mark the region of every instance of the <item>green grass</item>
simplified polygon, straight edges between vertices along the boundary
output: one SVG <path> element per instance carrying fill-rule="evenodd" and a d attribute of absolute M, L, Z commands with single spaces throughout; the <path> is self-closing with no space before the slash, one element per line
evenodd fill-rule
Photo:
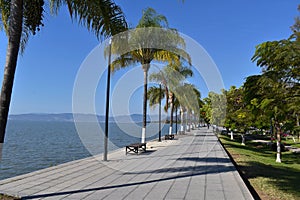
<path fill-rule="evenodd" d="M 295 139 L 296 142 L 293 141 L 293 139 L 289 138 L 287 139 L 282 139 L 282 141 L 285 145 L 289 145 L 295 147 L 300 148 L 300 141 L 297 139 Z"/>
<path fill-rule="evenodd" d="M 1 194 L 0 195 L 0 200 L 16 200 L 20 198 L 16 198 L 9 196 Z"/>
<path fill-rule="evenodd" d="M 263 144 L 248 142 L 246 142 L 246 146 L 242 146 L 240 140 L 231 141 L 229 137 L 225 136 L 219 136 L 222 143 L 229 152 L 239 167 L 239 168 L 262 199 L 287 200 L 300 200 L 300 155 L 289 152 L 282 152 L 282 163 L 276 163 L 276 153 L 271 151 L 269 146 Z"/>

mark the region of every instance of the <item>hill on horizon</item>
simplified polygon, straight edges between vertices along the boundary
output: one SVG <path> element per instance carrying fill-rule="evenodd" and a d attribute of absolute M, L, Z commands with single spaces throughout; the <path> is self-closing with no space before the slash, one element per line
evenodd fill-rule
<path fill-rule="evenodd" d="M 94 121 L 95 115 L 91 114 L 81 114 L 63 113 L 56 114 L 38 113 L 29 113 L 27 114 L 15 114 L 9 115 L 8 119 L 10 120 L 29 121 L 49 121 L 73 122 L 74 120 L 74 115 L 76 116 L 76 120 L 82 122 L 87 122 Z M 132 114 L 130 115 L 110 116 L 109 118 L 109 122 L 113 122 L 128 123 L 133 122 L 137 123 L 143 121 L 143 115 L 141 114 Z M 147 121 L 158 121 L 158 115 L 154 115 L 150 116 L 148 114 L 147 118 Z M 103 115 L 96 115 L 97 118 L 99 122 L 105 122 L 105 116 Z M 163 114 L 162 119 L 164 119 L 167 117 Z"/>

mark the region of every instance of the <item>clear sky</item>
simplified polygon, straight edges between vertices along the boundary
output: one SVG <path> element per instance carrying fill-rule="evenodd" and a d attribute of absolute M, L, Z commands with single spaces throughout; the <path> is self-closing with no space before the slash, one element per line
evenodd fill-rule
<path fill-rule="evenodd" d="M 260 73 L 260 69 L 251 62 L 251 58 L 255 50 L 256 45 L 269 40 L 277 40 L 286 38 L 291 35 L 290 26 L 294 24 L 294 19 L 298 14 L 297 10 L 298 0 L 230 0 L 226 1 L 220 0 L 185 0 L 184 2 L 177 0 L 116 0 L 115 2 L 120 5 L 131 27 L 135 27 L 142 14 L 142 10 L 148 7 L 154 8 L 157 12 L 166 16 L 170 26 L 196 40 L 209 54 L 216 64 L 222 76 L 226 90 L 232 85 L 241 86 L 247 76 Z M 88 32 L 85 28 L 71 21 L 67 10 L 64 6 L 60 11 L 58 16 L 51 16 L 48 9 L 44 21 L 45 27 L 36 35 L 31 37 L 23 55 L 19 57 L 10 114 L 31 113 L 55 113 L 72 112 L 72 95 L 75 78 L 80 65 L 93 48 L 100 43 L 93 34 Z M 131 113 L 142 113 L 142 87 L 131 96 L 129 108 Z M 100 79 L 96 101 L 98 102 L 96 108 L 98 114 L 104 114 L 104 96 L 105 80 Z M 7 40 L 3 31 L 0 35 L 0 82 L 2 80 Z M 112 81 L 116 81 L 121 75 L 114 75 Z M 207 92 L 204 88 L 201 96 L 206 96 Z M 202 86 L 198 86 L 200 90 Z"/>

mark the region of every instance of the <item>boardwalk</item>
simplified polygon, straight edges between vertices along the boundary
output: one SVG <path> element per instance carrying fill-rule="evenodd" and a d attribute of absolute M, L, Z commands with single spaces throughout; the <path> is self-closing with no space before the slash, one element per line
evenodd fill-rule
<path fill-rule="evenodd" d="M 139 155 L 125 155 L 124 149 L 114 152 L 108 156 L 109 162 L 104 162 L 99 158 L 92 157 L 67 163 L 35 172 L 0 181 L 0 193 L 4 193 L 21 197 L 27 199 L 97 199 L 147 199 L 151 200 L 170 199 L 194 199 L 196 200 L 207 199 L 217 200 L 222 199 L 234 200 L 253 199 L 250 193 L 222 147 L 219 143 L 215 135 L 206 129 L 193 131 L 190 135 L 180 136 L 176 137 L 176 140 L 159 142 L 150 142 L 147 146 L 147 152 Z"/>

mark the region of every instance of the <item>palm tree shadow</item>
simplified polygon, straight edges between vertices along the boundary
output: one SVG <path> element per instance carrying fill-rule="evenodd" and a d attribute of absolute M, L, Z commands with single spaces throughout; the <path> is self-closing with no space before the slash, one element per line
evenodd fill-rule
<path fill-rule="evenodd" d="M 231 162 L 229 158 L 225 158 L 209 157 L 181 157 L 183 158 L 179 158 L 176 160 L 189 161 L 199 162 L 208 163 L 212 163 L 210 162 L 219 163 L 231 163 Z"/>

